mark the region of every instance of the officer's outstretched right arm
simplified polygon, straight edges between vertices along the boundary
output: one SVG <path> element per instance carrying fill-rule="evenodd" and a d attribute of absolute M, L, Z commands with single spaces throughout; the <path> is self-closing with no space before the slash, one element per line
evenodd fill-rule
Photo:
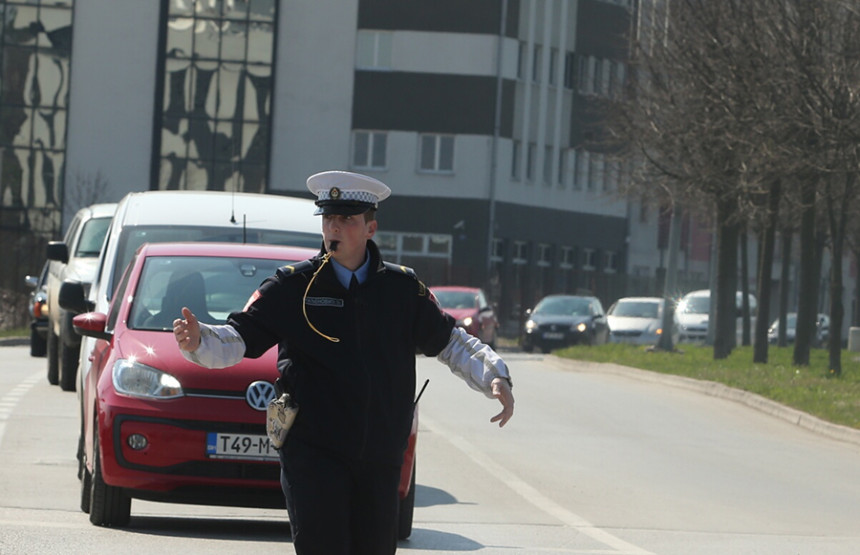
<path fill-rule="evenodd" d="M 188 308 L 183 307 L 182 312 L 184 318 L 175 320 L 173 331 L 183 357 L 196 364 L 209 368 L 224 368 L 238 363 L 244 357 L 245 349 L 245 343 L 237 331 L 231 325 L 213 325 L 201 324 Z"/>

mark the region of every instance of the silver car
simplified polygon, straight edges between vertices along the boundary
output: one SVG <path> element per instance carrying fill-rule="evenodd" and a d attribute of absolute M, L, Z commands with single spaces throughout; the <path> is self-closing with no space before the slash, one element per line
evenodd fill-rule
<path fill-rule="evenodd" d="M 610 342 L 619 343 L 628 343 L 640 345 L 655 345 L 663 333 L 663 299 L 659 297 L 628 297 L 617 300 L 608 310 L 607 315 L 610 331 Z M 678 342 L 678 331 L 677 318 L 675 318 L 671 329 L 673 344 Z"/>

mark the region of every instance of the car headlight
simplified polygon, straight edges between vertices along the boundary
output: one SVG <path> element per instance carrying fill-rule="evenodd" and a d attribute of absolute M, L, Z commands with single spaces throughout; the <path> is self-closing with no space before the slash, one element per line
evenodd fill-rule
<path fill-rule="evenodd" d="M 472 317 L 466 317 L 466 318 L 462 320 L 462 325 L 465 329 L 472 325 L 473 320 Z"/>
<path fill-rule="evenodd" d="M 133 359 L 121 359 L 114 363 L 112 375 L 113 384 L 116 391 L 121 394 L 137 397 L 161 399 L 169 399 L 184 396 L 180 383 L 174 376 L 138 362 Z"/>
<path fill-rule="evenodd" d="M 526 321 L 525 325 L 525 329 L 528 333 L 529 332 L 533 331 L 537 326 L 536 322 L 534 322 L 534 321 L 530 319 Z"/>
<path fill-rule="evenodd" d="M 584 333 L 587 329 L 588 327 L 586 323 L 582 322 L 576 324 L 573 329 L 578 332 L 580 333 Z"/>

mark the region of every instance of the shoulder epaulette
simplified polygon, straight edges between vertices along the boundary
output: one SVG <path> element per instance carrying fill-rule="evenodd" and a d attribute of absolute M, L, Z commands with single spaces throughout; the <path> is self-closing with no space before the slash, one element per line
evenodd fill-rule
<path fill-rule="evenodd" d="M 417 275 L 413 269 L 409 267 L 401 265 L 388 262 L 382 262 L 386 270 L 401 274 L 417 279 Z"/>
<path fill-rule="evenodd" d="M 278 269 L 287 276 L 300 274 L 314 270 L 316 266 L 314 260 L 316 259 L 310 259 L 286 265 L 284 265 Z"/>

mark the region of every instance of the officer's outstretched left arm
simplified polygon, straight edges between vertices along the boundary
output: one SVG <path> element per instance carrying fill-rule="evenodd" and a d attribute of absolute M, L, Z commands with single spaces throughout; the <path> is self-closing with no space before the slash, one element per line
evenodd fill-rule
<path fill-rule="evenodd" d="M 514 398 L 511 390 L 512 384 L 509 371 L 503 360 L 488 346 L 461 328 L 453 328 L 447 346 L 438 354 L 437 359 L 448 366 L 454 374 L 463 379 L 471 388 L 484 393 L 487 397 L 498 399 L 502 405 L 502 411 L 491 419 L 491 422 L 499 422 L 499 427 L 504 426 L 513 415 L 514 405 Z"/>

